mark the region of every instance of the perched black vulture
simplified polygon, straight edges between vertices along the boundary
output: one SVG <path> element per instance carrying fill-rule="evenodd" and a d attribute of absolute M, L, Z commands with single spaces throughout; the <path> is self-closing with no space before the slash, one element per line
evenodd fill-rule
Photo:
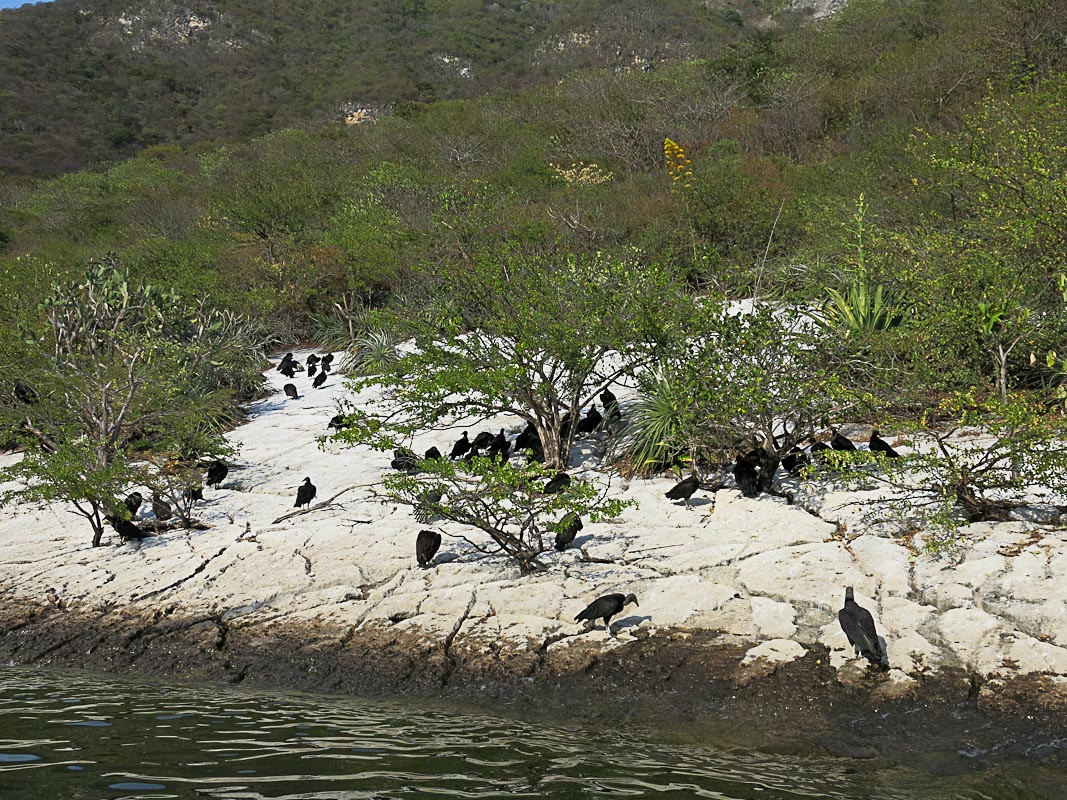
<path fill-rule="evenodd" d="M 332 363 L 334 357 L 332 353 L 327 353 L 322 356 L 320 361 L 319 366 L 322 371 L 327 372 L 332 368 Z"/>
<path fill-rule="evenodd" d="M 339 413 L 332 417 L 328 423 L 328 428 L 338 431 L 342 430 L 345 428 L 349 427 L 344 414 Z"/>
<path fill-rule="evenodd" d="M 832 429 L 833 436 L 830 442 L 830 445 L 832 449 L 840 451 L 856 451 L 855 444 L 848 438 L 835 429 Z"/>
<path fill-rule="evenodd" d="M 828 445 L 826 443 L 815 441 L 811 446 L 809 451 L 812 457 L 822 457 L 819 455 L 833 449 Z"/>
<path fill-rule="evenodd" d="M 594 405 L 591 406 L 585 417 L 580 420 L 577 426 L 577 433 L 584 434 L 592 433 L 599 429 L 603 421 L 603 417 Z"/>
<path fill-rule="evenodd" d="M 624 595 L 620 593 L 614 593 L 597 598 L 575 617 L 575 622 L 586 620 L 593 624 L 589 627 L 595 627 L 595 621 L 603 618 L 608 634 L 612 633 L 610 626 L 610 618 L 622 611 L 627 604 L 632 603 L 639 605 L 637 598 L 634 594 Z"/>
<path fill-rule="evenodd" d="M 498 458 L 502 461 L 506 461 L 510 453 L 511 446 L 504 433 L 504 429 L 502 427 L 499 432 L 488 445 L 487 456 L 491 458 Z"/>
<path fill-rule="evenodd" d="M 281 372 L 286 366 L 294 361 L 293 353 L 291 352 L 285 354 L 279 363 L 277 367 L 277 371 Z"/>
<path fill-rule="evenodd" d="M 27 405 L 31 405 L 39 399 L 39 395 L 35 389 L 21 379 L 16 379 L 13 390 L 15 398 L 21 403 Z"/>
<path fill-rule="evenodd" d="M 120 517 L 108 516 L 105 518 L 115 531 L 124 539 L 129 539 L 142 540 L 152 534 L 142 529 L 132 521 Z"/>
<path fill-rule="evenodd" d="M 131 517 L 135 518 L 139 509 L 143 502 L 143 497 L 140 492 L 134 491 L 127 496 L 124 501 L 125 506 L 129 510 Z"/>
<path fill-rule="evenodd" d="M 288 383 L 283 386 L 283 390 L 287 397 L 294 400 L 299 398 L 297 390 L 294 384 Z"/>
<path fill-rule="evenodd" d="M 291 361 L 284 364 L 278 368 L 283 375 L 291 380 L 294 379 L 297 365 Z"/>
<path fill-rule="evenodd" d="M 601 402 L 604 408 L 604 412 L 610 422 L 621 418 L 621 413 L 616 396 L 606 387 L 600 395 Z"/>
<path fill-rule="evenodd" d="M 310 362 L 307 366 L 307 377 L 311 378 L 316 375 L 316 364 Z"/>
<path fill-rule="evenodd" d="M 565 490 L 571 484 L 571 478 L 566 472 L 558 472 L 554 477 L 547 482 L 544 487 L 543 493 L 547 495 L 552 494 L 559 493 Z"/>
<path fill-rule="evenodd" d="M 172 507 L 157 494 L 153 494 L 151 507 L 157 520 L 164 521 L 169 520 L 173 515 Z"/>
<path fill-rule="evenodd" d="M 479 451 L 488 447 L 492 442 L 495 435 L 488 431 L 480 432 L 471 443 L 471 449 Z"/>
<path fill-rule="evenodd" d="M 409 472 L 415 470 L 418 466 L 419 459 L 415 452 L 407 448 L 400 448 L 393 451 L 394 458 L 390 463 L 391 468 L 398 471 L 405 472 Z"/>
<path fill-rule="evenodd" d="M 188 486 L 183 492 L 184 497 L 192 502 L 203 501 L 202 486 Z"/>
<path fill-rule="evenodd" d="M 455 442 L 450 452 L 450 458 L 455 459 L 465 455 L 471 448 L 471 444 L 468 438 L 468 433 L 464 431 L 460 439 Z"/>
<path fill-rule="evenodd" d="M 306 360 L 306 364 L 309 368 L 314 367 L 320 363 L 321 359 L 317 354 L 312 353 L 307 356 Z M 309 375 L 313 373 L 309 373 Z"/>
<path fill-rule="evenodd" d="M 743 496 L 751 498 L 758 497 L 760 493 L 759 484 L 759 470 L 753 453 L 740 454 L 736 457 L 733 472 L 736 482 Z"/>
<path fill-rule="evenodd" d="M 302 506 L 310 507 L 310 504 L 316 495 L 317 489 L 312 483 L 310 477 L 305 477 L 303 484 L 298 488 L 294 507 L 298 508 Z"/>
<path fill-rule="evenodd" d="M 699 488 L 700 480 L 697 475 L 693 474 L 679 482 L 665 493 L 666 498 L 673 500 L 682 500 L 686 507 L 691 508 L 689 500 L 693 493 Z"/>
<path fill-rule="evenodd" d="M 874 665 L 886 672 L 889 668 L 888 656 L 880 644 L 873 618 L 870 612 L 855 602 L 853 588 L 847 586 L 844 605 L 839 611 L 838 618 L 841 626 L 854 650 L 857 657 L 861 655 Z"/>
<path fill-rule="evenodd" d="M 561 527 L 557 530 L 555 538 L 555 549 L 562 552 L 572 543 L 578 532 L 582 530 L 584 526 L 580 517 L 577 513 L 572 511 L 567 514 L 560 520 L 559 524 Z"/>
<path fill-rule="evenodd" d="M 424 460 L 439 460 L 443 458 L 441 451 L 435 446 L 432 446 L 426 450 L 424 454 Z"/>
<path fill-rule="evenodd" d="M 228 467 L 223 461 L 215 461 L 210 467 L 207 472 L 205 482 L 207 486 L 217 489 L 228 474 Z"/>
<path fill-rule="evenodd" d="M 872 452 L 881 453 L 890 458 L 895 458 L 899 457 L 899 453 L 881 437 L 878 429 L 873 429 L 869 441 L 869 447 Z"/>
<path fill-rule="evenodd" d="M 440 547 L 442 540 L 441 534 L 435 531 L 423 529 L 418 532 L 416 543 L 416 555 L 418 563 L 420 567 L 426 568 L 433 559 Z"/>
<path fill-rule="evenodd" d="M 539 443 L 539 438 L 533 423 L 528 423 L 523 430 L 516 438 L 514 442 L 514 449 L 517 451 L 534 448 L 535 444 Z"/>
<path fill-rule="evenodd" d="M 782 459 L 781 464 L 788 472 L 794 476 L 799 476 L 804 468 L 810 464 L 810 460 L 807 454 L 803 450 L 795 445 Z"/>
<path fill-rule="evenodd" d="M 322 387 L 326 381 L 328 376 L 327 372 L 323 371 L 316 376 L 313 381 L 313 387 L 317 389 Z"/>

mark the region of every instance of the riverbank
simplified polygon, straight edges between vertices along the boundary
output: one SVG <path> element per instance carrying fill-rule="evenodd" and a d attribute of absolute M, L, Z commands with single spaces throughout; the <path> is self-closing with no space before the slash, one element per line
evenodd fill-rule
<path fill-rule="evenodd" d="M 672 480 L 612 480 L 610 494 L 640 502 L 619 520 L 585 525 L 572 550 L 547 554 L 545 571 L 525 577 L 503 559 L 474 550 L 458 526 L 435 525 L 446 537 L 433 568 L 419 569 L 413 553 L 418 524 L 407 508 L 384 504 L 373 494 L 392 456 L 359 448 L 318 447 L 343 389 L 336 375 L 318 391 L 298 375 L 299 400 L 286 400 L 279 390 L 286 380 L 271 372 L 277 393 L 250 407 L 250 422 L 230 434 L 242 450 L 221 489 L 207 491 L 198 512 L 210 529 L 166 532 L 141 544 L 114 543 L 92 549 L 89 531 L 60 506 L 8 508 L 0 527 L 0 657 L 9 663 L 57 665 L 368 695 L 417 694 L 600 716 L 727 719 L 830 731 L 844 719 L 937 707 L 942 715 L 964 709 L 1005 719 L 1062 720 L 1067 700 L 1067 531 L 1056 525 L 1021 521 L 967 526 L 965 547 L 952 561 L 914 551 L 848 504 L 861 497 L 800 486 L 809 510 L 774 497 L 744 498 L 733 488 L 695 495 L 692 511 L 663 497 Z M 883 676 L 854 660 L 836 617 L 847 584 L 874 614 L 894 668 Z M 571 620 L 592 598 L 610 591 L 634 592 L 641 601 L 613 620 L 617 635 L 585 630 Z M 330 504 L 282 521 L 306 475 L 318 486 L 317 502 L 337 495 Z M 596 440 L 582 447 L 575 476 L 599 481 Z M 415 450 L 449 446 L 459 430 L 415 440 Z M 516 420 L 502 419 L 477 426 L 518 432 Z"/>

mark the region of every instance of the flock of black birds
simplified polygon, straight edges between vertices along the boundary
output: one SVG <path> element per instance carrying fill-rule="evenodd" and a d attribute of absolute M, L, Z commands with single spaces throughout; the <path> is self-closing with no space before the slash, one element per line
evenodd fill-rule
<path fill-rule="evenodd" d="M 831 429 L 831 438 L 829 444 L 813 439 L 810 447 L 805 450 L 798 445 L 793 447 L 781 460 L 781 466 L 793 476 L 801 477 L 803 469 L 828 451 L 853 452 L 858 450 L 854 442 L 836 429 Z M 739 450 L 732 467 L 732 473 L 738 488 L 744 497 L 754 498 L 765 492 L 770 492 L 770 481 L 762 473 L 760 449 L 743 450 Z M 688 500 L 702 484 L 697 475 L 693 474 L 683 479 L 665 493 L 667 499 L 683 501 L 686 507 L 692 508 Z M 899 453 L 881 437 L 879 429 L 873 429 L 868 441 L 869 451 L 891 458 L 899 458 Z"/>
<path fill-rule="evenodd" d="M 327 353 L 321 356 L 313 353 L 308 355 L 304 365 L 295 359 L 292 352 L 287 352 L 275 369 L 286 377 L 293 381 L 296 372 L 306 372 L 308 378 L 312 378 L 312 387 L 316 389 L 322 388 L 332 367 L 333 353 Z M 299 399 L 300 395 L 294 383 L 286 383 L 283 387 L 283 391 L 289 399 Z"/>
<path fill-rule="evenodd" d="M 141 492 L 134 490 L 122 502 L 129 514 L 128 518 L 114 510 L 103 517 L 123 540 L 142 540 L 158 532 L 138 524 L 138 514 L 145 500 Z M 201 464 L 207 468 L 203 484 L 218 490 L 229 473 L 229 466 L 221 460 L 216 460 L 208 464 Z M 154 518 L 159 522 L 166 522 L 174 517 L 174 507 L 157 492 L 153 492 L 150 505 Z M 204 500 L 203 487 L 198 485 L 189 485 L 182 492 L 182 496 L 191 503 Z"/>

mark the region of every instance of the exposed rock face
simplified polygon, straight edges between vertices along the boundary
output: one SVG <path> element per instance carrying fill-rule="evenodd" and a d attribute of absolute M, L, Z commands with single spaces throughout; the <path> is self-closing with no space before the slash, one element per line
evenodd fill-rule
<path fill-rule="evenodd" d="M 815 19 L 822 19 L 833 15 L 846 6 L 848 0 L 791 0 L 791 9 L 797 11 L 810 11 Z"/>
<path fill-rule="evenodd" d="M 445 542 L 429 570 L 416 565 L 414 546 L 419 525 L 406 509 L 380 503 L 372 492 L 388 469 L 389 454 L 318 446 L 342 388 L 338 379 L 294 402 L 284 403 L 280 393 L 250 407 L 252 421 L 230 435 L 244 447 L 225 488 L 209 491 L 197 514 L 213 525 L 209 530 L 167 532 L 138 544 L 90 548 L 89 535 L 62 506 L 9 508 L 0 520 L 0 657 L 19 663 L 89 664 L 236 681 L 245 679 L 344 691 L 398 691 L 491 685 L 519 687 L 526 682 L 596 674 L 607 663 L 640 662 L 670 684 L 692 674 L 679 663 L 714 663 L 724 686 L 756 685 L 788 669 L 793 681 L 807 673 L 829 704 L 843 691 L 879 703 L 883 698 L 946 692 L 960 701 L 979 689 L 981 701 L 1061 707 L 1067 694 L 1067 531 L 1030 522 L 982 523 L 965 527 L 969 545 L 952 562 L 909 550 L 901 540 L 865 530 L 862 518 L 849 518 L 847 540 L 840 527 L 775 497 L 745 498 L 734 488 L 695 493 L 690 510 L 663 497 L 671 478 L 610 485 L 609 494 L 639 501 L 640 508 L 615 521 L 586 524 L 571 550 L 544 554 L 545 570 L 525 577 L 501 556 L 485 556 L 461 538 L 471 531 L 439 522 Z M 857 601 L 873 613 L 893 668 L 888 675 L 873 674 L 854 657 L 836 619 L 847 586 L 855 587 Z M 593 597 L 613 591 L 634 592 L 640 600 L 613 620 L 616 636 L 575 625 L 573 618 Z M 326 506 L 274 523 L 292 509 L 295 484 L 310 475 L 324 499 L 350 488 Z M 604 482 L 591 455 L 575 475 Z M 442 443 L 442 435 L 426 435 L 411 443 L 416 452 Z M 1017 688 L 1024 682 L 1041 682 L 1042 694 L 1030 696 Z M 501 417 L 483 427 L 520 429 L 516 421 Z M 836 506 L 826 501 L 818 507 L 829 517 Z"/>

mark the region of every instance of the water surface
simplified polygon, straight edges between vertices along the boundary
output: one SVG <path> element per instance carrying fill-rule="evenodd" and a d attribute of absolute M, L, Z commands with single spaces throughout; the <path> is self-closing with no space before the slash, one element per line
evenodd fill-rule
<path fill-rule="evenodd" d="M 1067 796 L 1067 777 L 1039 760 L 1000 763 L 955 752 L 922 760 L 923 765 L 874 763 L 834 757 L 761 753 L 679 730 L 660 731 L 637 727 L 537 723 L 416 704 L 245 690 L 241 688 L 154 682 L 10 667 L 0 669 L 0 798 L 16 800 L 95 798 L 216 798 L 251 800 L 354 800 L 358 798 L 717 798 L 721 800 L 799 800 L 803 798 L 878 798 L 882 800 L 1041 800 Z"/>

